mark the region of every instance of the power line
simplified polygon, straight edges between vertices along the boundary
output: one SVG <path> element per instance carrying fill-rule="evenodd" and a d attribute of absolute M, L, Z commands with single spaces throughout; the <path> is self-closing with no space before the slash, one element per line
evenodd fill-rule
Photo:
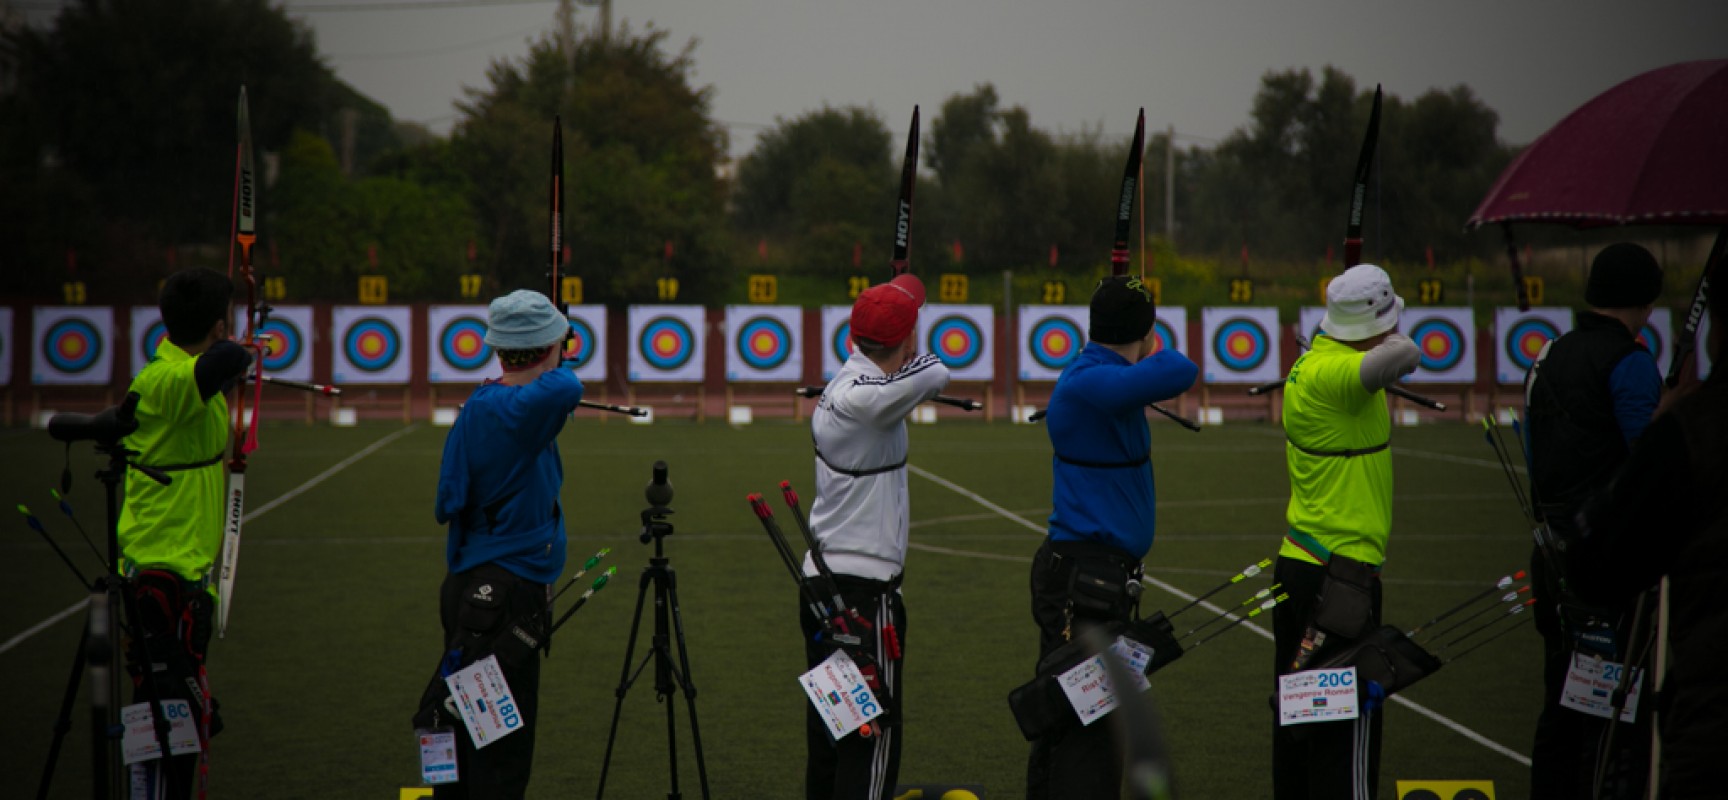
<path fill-rule="evenodd" d="M 329 58 L 349 61 L 374 61 L 421 57 L 452 53 L 523 36 L 542 30 L 546 26 L 538 24 L 525 29 L 486 39 L 463 43 L 416 50 L 387 53 L 365 53 L 327 54 Z"/>
<path fill-rule="evenodd" d="M 284 3 L 282 7 L 286 11 L 296 13 L 335 13 L 457 9 L 521 5 L 551 5 L 557 0 L 381 0 L 381 2 Z"/>

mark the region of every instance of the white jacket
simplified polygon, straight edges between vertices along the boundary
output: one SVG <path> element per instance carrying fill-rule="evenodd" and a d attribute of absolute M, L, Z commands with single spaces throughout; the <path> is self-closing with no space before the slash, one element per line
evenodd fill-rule
<path fill-rule="evenodd" d="M 812 417 L 817 494 L 811 506 L 810 523 L 829 566 L 835 573 L 879 580 L 890 580 L 902 571 L 908 542 L 909 514 L 906 461 L 909 448 L 905 417 L 948 385 L 949 371 L 934 354 L 919 355 L 890 376 L 867 357 L 855 351 L 826 388 Z M 812 577 L 818 573 L 807 553 L 803 571 Z"/>

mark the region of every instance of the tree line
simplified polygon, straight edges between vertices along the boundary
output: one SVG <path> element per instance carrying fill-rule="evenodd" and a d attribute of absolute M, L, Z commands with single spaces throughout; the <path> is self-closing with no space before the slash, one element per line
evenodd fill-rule
<path fill-rule="evenodd" d="M 337 79 L 316 49 L 309 30 L 263 0 L 139 0 L 69 5 L 51 28 L 0 31 L 0 240 L 1 294 L 36 301 L 58 298 L 66 280 L 84 281 L 91 302 L 147 302 L 161 277 L 184 265 L 224 266 L 231 223 L 237 88 L 246 84 L 262 173 L 259 272 L 284 278 L 287 301 L 352 299 L 360 275 L 386 275 L 392 300 L 450 300 L 464 284 L 483 297 L 508 289 L 545 286 L 550 225 L 551 120 L 563 119 L 568 274 L 582 278 L 584 302 L 629 303 L 666 299 L 666 279 L 676 279 L 678 301 L 713 304 L 740 299 L 748 272 L 834 279 L 880 275 L 889 257 L 891 220 L 908 109 L 828 107 L 777 120 L 738 164 L 726 165 L 726 133 L 711 115 L 712 88 L 694 86 L 695 43 L 675 48 L 660 28 L 534 41 L 522 57 L 493 63 L 484 88 L 468 89 L 450 137 L 402 123 Z M 1349 186 L 1374 89 L 1331 67 L 1265 74 L 1245 125 L 1215 144 L 1175 147 L 1154 121 L 1145 152 L 1146 226 L 1160 262 L 1230 272 L 1244 259 L 1269 279 L 1281 265 L 1321 263 L 1341 237 Z M 926 108 L 913 236 L 914 269 L 987 275 L 1005 270 L 1095 274 L 1107 264 L 1117 191 L 1131 131 L 1094 128 L 1052 133 L 985 83 Z M 1491 255 L 1496 237 L 1465 234 L 1461 223 L 1514 152 L 1497 135 L 1498 116 L 1465 85 L 1404 100 L 1387 93 L 1366 228 L 1369 258 L 1406 262 Z M 1166 164 L 1173 165 L 1174 230 L 1164 231 Z"/>

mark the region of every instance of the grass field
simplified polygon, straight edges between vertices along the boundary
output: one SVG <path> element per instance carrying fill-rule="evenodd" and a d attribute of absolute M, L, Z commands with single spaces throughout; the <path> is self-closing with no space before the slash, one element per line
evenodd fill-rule
<path fill-rule="evenodd" d="M 249 473 L 249 519 L 229 635 L 212 644 L 211 677 L 229 727 L 212 748 L 213 796 L 259 798 L 393 798 L 418 775 L 408 718 L 438 653 L 437 588 L 443 574 L 444 537 L 431 512 L 444 430 L 427 426 L 371 425 L 347 429 L 267 425 Z M 635 538 L 652 461 L 666 459 L 677 493 L 667 549 L 678 577 L 709 777 L 716 798 L 795 798 L 802 786 L 804 700 L 793 679 L 802 669 L 793 589 L 743 498 L 789 477 L 808 497 L 813 489 L 808 428 L 784 422 L 736 428 L 672 422 L 643 427 L 583 419 L 562 434 L 572 563 L 609 546 L 620 577 L 560 632 L 544 671 L 533 797 L 588 796 L 597 782 L 640 570 L 651 552 Z M 1006 694 L 1030 676 L 1037 638 L 1028 613 L 1027 567 L 1050 503 L 1049 445 L 1041 427 L 948 422 L 912 430 L 912 545 L 904 591 L 910 614 L 903 783 L 982 783 L 989 799 L 1021 796 L 1027 748 L 1006 707 Z M 1478 429 L 1451 424 L 1395 430 L 1396 518 L 1386 575 L 1386 620 L 1409 628 L 1523 563 L 1530 548 L 1515 505 Z M 1153 422 L 1161 524 L 1147 563 L 1149 576 L 1192 595 L 1276 549 L 1287 495 L 1280 431 L 1270 425 L 1240 424 L 1193 433 Z M 1395 703 L 1387 711 L 1382 796 L 1396 779 L 1492 779 L 1501 798 L 1527 793 L 1525 758 L 1538 706 L 1537 637 L 1526 626 L 1407 691 L 1428 713 Z M 1153 695 L 1164 717 L 1182 798 L 1252 798 L 1270 795 L 1270 642 L 1239 628 L 1153 675 Z M 10 712 L 0 731 L 0 797 L 33 792 L 84 616 L 77 612 L 0 653 Z M 0 540 L 6 571 L 0 637 L 7 640 L 80 601 L 82 592 L 54 554 L 13 515 Z M 28 503 L 88 572 L 95 562 L 50 497 L 64 452 L 40 430 L 0 429 L 0 500 Z M 664 709 L 655 703 L 651 676 L 629 693 L 607 791 L 614 798 L 663 797 L 668 789 Z M 55 797 L 89 796 L 86 692 L 55 776 Z M 73 448 L 74 507 L 93 533 L 103 513 L 89 446 Z M 687 717 L 679 701 L 680 779 L 686 797 L 698 797 Z M 1182 600 L 1153 588 L 1144 603 L 1173 610 Z"/>

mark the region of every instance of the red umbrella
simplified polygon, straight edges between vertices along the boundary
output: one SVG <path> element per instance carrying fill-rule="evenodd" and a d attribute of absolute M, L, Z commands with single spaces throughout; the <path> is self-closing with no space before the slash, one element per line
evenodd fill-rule
<path fill-rule="evenodd" d="M 1587 102 L 1527 147 L 1506 169 L 1467 222 L 1471 227 L 1500 222 L 1557 222 L 1583 227 L 1634 224 L 1687 224 L 1728 225 L 1728 59 L 1680 63 L 1647 72 L 1623 82 Z"/>
<path fill-rule="evenodd" d="M 1671 386 L 1692 348 L 1708 296 L 1709 281 L 1723 260 L 1728 234 L 1728 59 L 1679 63 L 1640 74 L 1591 99 L 1532 143 L 1503 172 L 1466 224 L 1470 227 L 1499 222 L 1504 228 L 1521 310 L 1529 308 L 1510 225 L 1514 222 L 1562 223 L 1581 228 L 1637 224 L 1718 226 L 1723 229 L 1709 255 L 1670 368 Z"/>

